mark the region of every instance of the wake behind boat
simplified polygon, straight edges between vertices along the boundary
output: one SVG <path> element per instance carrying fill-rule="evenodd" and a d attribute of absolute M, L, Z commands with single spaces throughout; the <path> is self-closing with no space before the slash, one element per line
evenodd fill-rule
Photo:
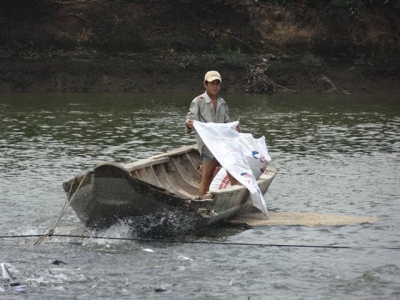
<path fill-rule="evenodd" d="M 159 218 L 165 219 L 169 216 L 176 216 L 189 222 L 194 230 L 197 230 L 216 225 L 248 211 L 253 205 L 246 187 L 237 185 L 225 189 L 209 191 L 201 200 L 197 195 L 201 176 L 199 169 L 201 161 L 199 154 L 195 145 L 183 147 L 145 159 L 124 165 L 111 162 L 104 162 L 97 165 L 91 170 L 64 183 L 63 187 L 68 196 L 70 204 L 77 215 L 89 228 L 107 228 L 120 220 L 144 217 Z M 269 166 L 257 181 L 260 191 L 265 194 L 276 173 L 275 169 Z"/>

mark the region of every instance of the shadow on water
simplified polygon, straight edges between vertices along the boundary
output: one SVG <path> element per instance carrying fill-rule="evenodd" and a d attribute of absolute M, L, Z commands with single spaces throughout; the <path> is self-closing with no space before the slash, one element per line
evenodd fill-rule
<path fill-rule="evenodd" d="M 127 236 L 129 238 L 135 239 L 160 238 L 171 237 L 188 236 L 196 234 L 199 231 L 197 226 L 198 220 L 196 218 L 181 214 L 178 212 L 167 212 L 158 213 L 150 215 L 138 216 L 130 218 L 126 218 L 119 220 L 116 224 L 111 226 L 111 227 L 123 227 L 128 229 Z M 99 235 L 103 232 L 110 230 L 110 228 L 100 230 L 102 229 L 95 230 L 96 234 Z"/>
<path fill-rule="evenodd" d="M 234 224 L 226 222 L 213 226 L 203 227 L 198 227 L 198 218 L 192 217 L 174 212 L 166 212 L 143 216 L 139 216 L 132 218 L 125 218 L 118 221 L 117 223 L 106 229 L 89 229 L 97 236 L 110 235 L 108 234 L 115 231 L 122 232 L 121 228 L 125 228 L 124 238 L 136 240 L 158 240 L 162 241 L 163 239 L 184 240 L 209 239 L 215 239 L 226 238 L 240 232 L 250 229 L 251 227 L 244 224 Z"/>

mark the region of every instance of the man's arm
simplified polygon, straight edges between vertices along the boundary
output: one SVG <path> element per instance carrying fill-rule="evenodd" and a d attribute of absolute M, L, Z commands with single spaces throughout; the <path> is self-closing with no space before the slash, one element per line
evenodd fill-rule
<path fill-rule="evenodd" d="M 225 103 L 225 110 L 224 123 L 228 123 L 230 122 L 229 111 L 228 107 Z"/>
<path fill-rule="evenodd" d="M 196 99 L 197 101 L 197 98 L 193 100 L 190 106 L 189 111 L 186 116 L 185 121 L 185 133 L 191 133 L 193 130 L 194 132 L 193 120 L 199 120 L 198 113 L 199 106 L 198 105 Z"/>

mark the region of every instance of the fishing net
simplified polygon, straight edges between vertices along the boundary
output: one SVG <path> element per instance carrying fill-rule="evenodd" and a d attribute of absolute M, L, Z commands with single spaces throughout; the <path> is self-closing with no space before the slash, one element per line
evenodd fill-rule
<path fill-rule="evenodd" d="M 267 218 L 261 213 L 251 213 L 243 215 L 229 221 L 229 223 L 236 224 L 246 224 L 253 227 L 273 225 L 293 225 L 313 227 L 347 225 L 365 223 L 373 223 L 378 219 L 371 216 L 362 216 L 340 215 L 329 214 L 311 213 L 276 212 L 269 211 L 269 218 Z"/>

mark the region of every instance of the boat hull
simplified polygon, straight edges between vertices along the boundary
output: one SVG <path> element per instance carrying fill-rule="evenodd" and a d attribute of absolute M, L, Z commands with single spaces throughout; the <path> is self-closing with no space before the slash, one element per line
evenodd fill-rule
<path fill-rule="evenodd" d="M 204 199 L 199 199 L 196 194 L 201 176 L 196 166 L 200 160 L 194 146 L 179 149 L 128 165 L 121 165 L 109 162 L 99 164 L 95 168 L 64 183 L 64 189 L 67 194 L 71 206 L 79 218 L 87 227 L 100 229 L 108 227 L 122 220 L 134 222 L 134 220 L 145 220 L 144 222 L 156 224 L 166 227 L 170 224 L 190 230 L 197 230 L 215 225 L 223 221 L 245 212 L 252 206 L 248 190 L 243 186 L 234 186 L 225 190 L 210 191 Z M 261 192 L 265 194 L 276 172 L 270 167 L 260 178 L 258 182 Z"/>

